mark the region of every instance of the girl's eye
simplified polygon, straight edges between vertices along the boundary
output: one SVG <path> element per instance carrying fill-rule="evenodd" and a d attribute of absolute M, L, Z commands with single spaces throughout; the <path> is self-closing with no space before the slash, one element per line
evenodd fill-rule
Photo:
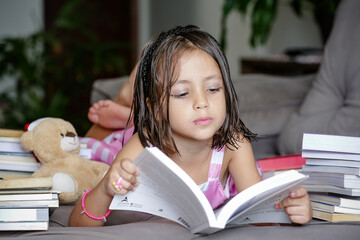
<path fill-rule="evenodd" d="M 184 98 L 190 93 L 186 92 L 182 92 L 182 93 L 177 94 L 173 94 L 170 96 L 177 98 Z"/>
<path fill-rule="evenodd" d="M 219 92 L 221 89 L 221 87 L 217 87 L 219 88 L 210 88 L 208 91 L 211 93 Z"/>

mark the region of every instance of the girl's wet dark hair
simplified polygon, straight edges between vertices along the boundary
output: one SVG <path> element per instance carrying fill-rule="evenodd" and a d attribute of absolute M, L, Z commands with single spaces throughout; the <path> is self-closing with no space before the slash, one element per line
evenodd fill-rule
<path fill-rule="evenodd" d="M 135 130 L 138 134 L 141 144 L 145 147 L 151 145 L 157 147 L 170 156 L 176 153 L 179 153 L 171 133 L 168 108 L 171 88 L 176 80 L 178 72 L 177 62 L 183 53 L 188 51 L 199 50 L 207 52 L 217 63 L 219 67 L 223 78 L 226 102 L 226 116 L 222 127 L 214 134 L 212 148 L 220 149 L 224 146 L 231 148 L 239 148 L 238 141 L 244 140 L 239 138 L 239 132 L 249 141 L 255 139 L 256 135 L 246 128 L 239 116 L 239 106 L 237 96 L 231 79 L 227 60 L 219 44 L 211 35 L 195 26 L 190 25 L 185 27 L 176 27 L 166 32 L 162 32 L 154 38 L 144 47 L 135 78 L 131 117 L 133 119 Z"/>

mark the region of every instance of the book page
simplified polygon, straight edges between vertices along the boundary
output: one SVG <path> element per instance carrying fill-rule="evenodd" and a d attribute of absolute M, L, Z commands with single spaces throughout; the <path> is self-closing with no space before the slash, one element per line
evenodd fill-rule
<path fill-rule="evenodd" d="M 134 161 L 135 165 L 139 168 L 139 172 L 138 178 L 140 183 L 135 190 L 125 195 L 115 195 L 109 209 L 118 210 L 128 210 L 145 212 L 166 218 L 174 221 L 188 228 L 192 228 L 196 226 L 204 224 L 208 225 L 208 217 L 213 223 L 215 219 L 211 206 L 205 196 L 193 180 L 177 165 L 157 148 L 146 148 Z"/>
<path fill-rule="evenodd" d="M 271 220 L 270 222 L 290 222 L 285 214 L 274 214 L 279 213 L 283 210 L 278 211 L 274 208 L 274 204 L 287 197 L 291 190 L 299 188 L 302 182 L 307 178 L 305 175 L 301 174 L 294 170 L 291 170 L 262 181 L 246 189 L 237 195 L 226 204 L 217 214 L 218 221 L 222 224 L 229 222 L 233 224 L 261 223 L 267 222 Z M 269 220 L 266 220 L 265 212 L 268 213 Z M 274 217 L 280 217 L 278 219 Z"/>
<path fill-rule="evenodd" d="M 235 215 L 229 222 L 228 226 L 235 225 L 255 223 L 291 223 L 287 215 L 282 208 L 279 210 L 275 209 L 274 205 L 282 200 L 287 197 L 289 192 L 287 191 L 280 194 L 278 194 L 270 198 L 265 200 L 253 207 L 249 207 L 249 208 L 242 212 L 237 216 Z"/>

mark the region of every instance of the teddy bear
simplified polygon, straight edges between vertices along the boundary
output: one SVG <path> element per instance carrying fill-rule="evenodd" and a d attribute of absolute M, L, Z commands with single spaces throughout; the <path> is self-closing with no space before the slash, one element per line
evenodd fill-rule
<path fill-rule="evenodd" d="M 60 204 L 73 204 L 79 200 L 84 191 L 94 187 L 101 179 L 109 168 L 107 164 L 84 158 L 79 155 L 80 149 L 80 144 L 78 136 L 75 129 L 71 123 L 59 118 L 44 118 L 36 121 L 30 124 L 26 132 L 23 133 L 20 139 L 21 146 L 26 150 L 32 152 L 41 164 L 40 168 L 32 174 L 33 177 L 42 177 L 53 176 L 53 189 L 62 192 L 58 195 Z"/>

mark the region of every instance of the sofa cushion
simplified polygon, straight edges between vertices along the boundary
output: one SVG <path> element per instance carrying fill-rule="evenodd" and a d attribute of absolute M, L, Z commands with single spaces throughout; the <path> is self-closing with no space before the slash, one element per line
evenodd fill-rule
<path fill-rule="evenodd" d="M 248 128 L 255 133 L 257 133 L 260 137 L 264 137 L 278 134 L 292 113 L 293 113 L 298 109 L 310 87 L 314 78 L 314 75 L 287 77 L 253 74 L 247 74 L 233 80 L 238 97 L 240 106 L 240 117 Z"/>

